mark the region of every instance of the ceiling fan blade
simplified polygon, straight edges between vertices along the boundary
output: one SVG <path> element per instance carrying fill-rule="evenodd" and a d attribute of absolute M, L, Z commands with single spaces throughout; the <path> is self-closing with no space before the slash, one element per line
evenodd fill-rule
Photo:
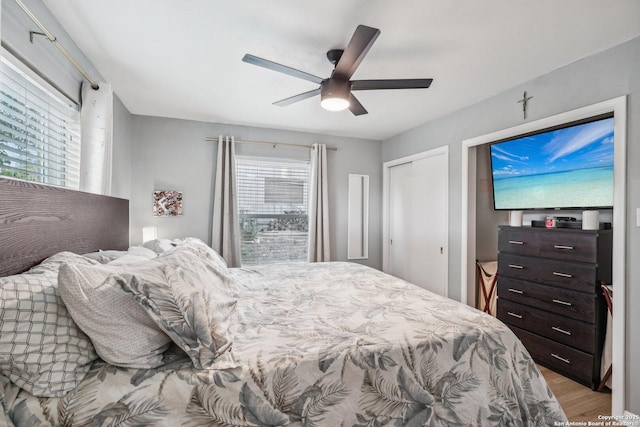
<path fill-rule="evenodd" d="M 364 114 L 368 114 L 368 112 L 352 93 L 351 95 L 350 93 L 349 105 L 350 103 L 349 110 L 356 116 L 362 115 Z"/>
<path fill-rule="evenodd" d="M 384 79 L 380 80 L 360 80 L 352 81 L 351 90 L 369 90 L 392 89 L 410 89 L 429 88 L 433 80 L 434 79 L 395 79 L 387 80 Z"/>
<path fill-rule="evenodd" d="M 282 106 L 286 106 L 294 103 L 320 94 L 320 88 L 303 93 L 287 98 L 281 100 L 273 103 L 275 105 Z"/>
<path fill-rule="evenodd" d="M 325 79 L 319 77 L 296 69 L 248 54 L 245 54 L 241 61 L 262 67 L 292 76 L 319 84 Z"/>
<path fill-rule="evenodd" d="M 345 80 L 349 80 L 365 56 L 380 33 L 381 30 L 362 25 L 359 25 L 343 53 L 335 68 L 333 76 Z"/>

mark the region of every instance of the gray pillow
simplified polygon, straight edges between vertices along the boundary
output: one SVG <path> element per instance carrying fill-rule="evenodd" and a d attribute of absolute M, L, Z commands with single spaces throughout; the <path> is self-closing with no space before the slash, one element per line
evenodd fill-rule
<path fill-rule="evenodd" d="M 91 265 L 65 264 L 59 270 L 59 293 L 72 317 L 78 325 L 91 339 L 98 355 L 107 363 L 117 366 L 132 368 L 152 368 L 162 364 L 162 354 L 168 347 L 171 341 L 134 299 L 131 294 L 125 292 L 108 278 L 112 275 L 131 268 L 151 282 L 158 276 L 149 275 L 154 271 L 136 270 L 136 264 L 126 263 L 118 265 Z M 125 256 L 114 262 L 124 260 Z"/>
<path fill-rule="evenodd" d="M 161 329 L 191 358 L 195 368 L 226 368 L 236 366 L 231 352 L 232 338 L 229 332 L 231 318 L 237 302 L 237 286 L 233 278 L 220 270 L 218 265 L 201 252 L 201 248 L 195 248 L 188 245 L 182 245 L 146 262 L 147 270 L 130 270 L 124 273 L 110 276 L 112 283 L 117 284 L 132 295 Z"/>

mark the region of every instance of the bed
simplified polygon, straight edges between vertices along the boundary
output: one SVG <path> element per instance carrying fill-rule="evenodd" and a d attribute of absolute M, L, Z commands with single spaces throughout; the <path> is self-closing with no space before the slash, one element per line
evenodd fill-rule
<path fill-rule="evenodd" d="M 351 263 L 291 263 L 229 270 L 220 256 L 196 238 L 172 241 L 152 241 L 140 247 L 101 252 L 106 246 L 53 253 L 26 272 L 0 279 L 3 293 L 3 324 L 0 339 L 0 425 L 33 426 L 37 425 L 298 426 L 388 426 L 552 425 L 567 419 L 527 351 L 507 327 L 491 316 L 368 267 Z M 65 334 L 48 329 L 43 335 L 73 351 L 47 351 L 37 352 L 11 347 L 11 334 L 35 333 L 40 318 L 18 314 L 30 310 L 19 305 L 28 300 L 34 308 L 40 297 L 53 303 L 48 309 L 57 313 Z M 0 207 L 0 239 L 10 223 Z M 92 310 L 90 316 L 74 298 L 83 298 Z M 39 366 L 47 356 L 58 358 L 49 365 Z"/>

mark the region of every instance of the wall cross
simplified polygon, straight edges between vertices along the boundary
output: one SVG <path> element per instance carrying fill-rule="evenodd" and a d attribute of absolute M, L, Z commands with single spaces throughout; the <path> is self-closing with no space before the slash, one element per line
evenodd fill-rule
<path fill-rule="evenodd" d="M 525 91 L 524 90 L 523 97 L 521 100 L 517 101 L 517 103 L 522 103 L 523 105 L 523 119 L 526 119 L 527 117 L 527 107 L 528 101 L 532 98 L 534 98 L 531 96 L 527 97 L 527 92 Z"/>

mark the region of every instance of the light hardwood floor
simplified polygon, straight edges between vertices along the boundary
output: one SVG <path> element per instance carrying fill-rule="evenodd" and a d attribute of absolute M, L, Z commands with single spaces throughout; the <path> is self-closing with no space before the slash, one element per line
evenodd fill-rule
<path fill-rule="evenodd" d="M 598 415 L 611 415 L 611 394 L 609 389 L 605 387 L 605 391 L 601 393 L 593 391 L 588 387 L 582 385 L 542 366 L 537 365 L 558 400 L 566 415 L 569 421 L 603 421 L 598 419 Z"/>

